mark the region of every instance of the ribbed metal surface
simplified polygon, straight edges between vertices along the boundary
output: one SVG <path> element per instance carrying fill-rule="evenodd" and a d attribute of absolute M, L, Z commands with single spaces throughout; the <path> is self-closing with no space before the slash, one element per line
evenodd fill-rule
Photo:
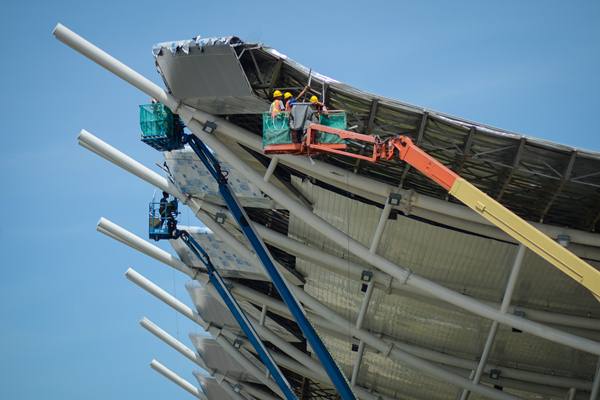
<path fill-rule="evenodd" d="M 388 220 L 378 252 L 388 259 L 431 279 L 468 294 L 495 301 L 500 301 L 516 248 L 512 245 L 436 226 L 399 215 L 396 220 Z M 438 303 L 423 301 L 413 295 L 390 294 L 375 288 L 364 324 L 365 328 L 393 339 L 471 360 L 478 360 L 489 330 L 490 321 Z M 552 374 L 590 379 L 596 360 L 593 356 L 524 333 L 514 332 L 509 328 L 501 326 L 489 360 L 503 366 Z M 523 272 L 517 287 L 514 304 L 536 308 L 558 310 L 578 315 L 597 314 L 600 308 L 593 298 L 569 279 L 531 253 L 524 260 Z M 381 210 L 374 206 L 366 205 L 299 180 L 296 184 L 314 204 L 314 212 L 369 247 Z M 298 257 L 295 267 L 306 276 L 305 290 L 351 321 L 355 321 L 363 296 L 359 282 L 350 279 L 342 273 L 336 274 Z M 424 379 L 418 372 L 402 367 L 392 368 L 388 359 L 369 353 L 366 358 L 367 371 L 361 371 L 361 379 L 379 388 L 378 381 L 390 388 L 419 387 L 420 398 L 453 398 L 449 389 L 440 387 L 423 397 L 424 388 L 440 386 L 438 381 L 420 383 Z M 348 251 L 332 243 L 292 215 L 290 219 L 290 235 L 317 247 L 344 256 Z M 343 346 L 325 334 L 326 340 L 335 358 L 344 365 L 351 365 L 349 333 Z M 396 378 L 382 379 L 379 374 L 395 374 Z"/>

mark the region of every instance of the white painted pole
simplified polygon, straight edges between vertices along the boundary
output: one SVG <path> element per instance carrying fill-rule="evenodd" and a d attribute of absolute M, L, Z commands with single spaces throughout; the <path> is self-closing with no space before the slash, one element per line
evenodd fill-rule
<path fill-rule="evenodd" d="M 374 283 L 372 280 L 367 283 L 367 288 L 360 308 L 355 326 L 357 329 L 361 329 L 365 318 L 372 295 L 374 288 Z M 358 349 L 357 350 L 357 356 L 353 368 L 351 378 L 351 385 L 355 387 L 357 380 L 365 349 L 365 344 L 363 340 L 360 340 Z"/>
<path fill-rule="evenodd" d="M 195 386 L 190 383 L 186 380 L 182 378 L 174 372 L 166 367 L 155 359 L 153 359 L 150 365 L 152 369 L 153 369 L 163 376 L 171 381 L 195 397 L 202 400 L 207 400 L 207 397 Z"/>
<path fill-rule="evenodd" d="M 593 382 L 590 396 L 590 400 L 598 400 L 598 398 L 600 394 L 600 359 L 599 359 L 596 366 L 596 369 Z"/>
<path fill-rule="evenodd" d="M 265 182 L 269 181 L 269 180 L 276 168 L 278 163 L 278 157 L 273 157 L 270 162 L 263 178 L 263 179 Z"/>
<path fill-rule="evenodd" d="M 519 245 L 517 251 L 509 276 L 506 286 L 500 309 L 501 312 L 506 313 L 510 305 L 515 286 L 520 272 L 526 249 L 523 245 Z M 498 321 L 493 321 L 485 343 L 484 348 L 474 375 L 473 380 L 474 383 L 479 383 L 490 354 L 499 326 Z M 468 400 L 470 393 L 467 389 L 464 389 L 461 394 L 460 400 Z"/>
<path fill-rule="evenodd" d="M 125 274 L 128 279 L 134 283 L 188 318 L 202 326 L 204 330 L 210 333 L 223 349 L 237 362 L 257 379 L 283 398 L 283 394 L 274 381 L 266 378 L 266 374 L 246 358 L 226 339 L 221 334 L 221 330 L 217 329 L 201 319 L 193 310 L 171 295 L 131 268 L 129 268 Z"/>

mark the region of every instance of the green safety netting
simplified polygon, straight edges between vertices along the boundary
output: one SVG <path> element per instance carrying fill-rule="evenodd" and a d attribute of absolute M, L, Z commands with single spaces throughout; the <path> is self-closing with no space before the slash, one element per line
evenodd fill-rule
<path fill-rule="evenodd" d="M 292 144 L 289 126 L 289 114 L 286 112 L 280 112 L 273 118 L 269 112 L 265 112 L 262 116 L 263 126 L 263 134 L 262 138 L 263 142 L 263 146 L 278 144 Z"/>
<path fill-rule="evenodd" d="M 320 124 L 333 128 L 345 130 L 347 126 L 346 112 L 332 112 L 330 113 L 320 115 Z M 318 141 L 320 143 L 344 143 L 343 139 L 336 135 L 322 132 L 319 132 Z"/>
<path fill-rule="evenodd" d="M 141 140 L 145 143 L 160 151 L 169 151 L 183 147 L 182 146 L 181 136 L 183 131 L 183 125 L 177 116 L 173 115 L 170 109 L 160 103 L 146 104 L 140 106 L 140 114 Z"/>
<path fill-rule="evenodd" d="M 160 103 L 140 105 L 140 125 L 142 132 L 142 137 L 155 137 L 159 136 L 163 137 L 167 137 L 172 135 L 174 128 L 174 120 L 172 112 L 167 107 Z"/>

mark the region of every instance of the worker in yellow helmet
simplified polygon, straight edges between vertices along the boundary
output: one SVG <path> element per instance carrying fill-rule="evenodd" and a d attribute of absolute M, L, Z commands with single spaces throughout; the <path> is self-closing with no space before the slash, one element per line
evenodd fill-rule
<path fill-rule="evenodd" d="M 321 103 L 316 95 L 312 95 L 309 100 L 309 101 L 313 107 L 317 114 L 326 113 L 327 113 L 327 109 L 323 103 Z"/>
<path fill-rule="evenodd" d="M 283 96 L 280 90 L 275 90 L 273 93 L 273 100 L 271 104 L 269 112 L 273 118 L 277 116 L 280 112 L 285 110 L 285 107 L 283 102 L 282 99 Z"/>
<path fill-rule="evenodd" d="M 285 92 L 284 95 L 285 106 L 285 110 L 289 112 L 294 104 L 298 102 L 298 98 L 299 100 L 306 92 L 309 88 L 307 84 L 303 89 L 298 96 L 294 97 L 291 92 Z"/>

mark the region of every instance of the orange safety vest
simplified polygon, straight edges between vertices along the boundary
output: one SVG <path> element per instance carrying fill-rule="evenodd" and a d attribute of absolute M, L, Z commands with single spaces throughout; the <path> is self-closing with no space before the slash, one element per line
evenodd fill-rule
<path fill-rule="evenodd" d="M 276 99 L 271 103 L 270 110 L 271 116 L 274 117 L 280 112 L 285 110 L 282 100 Z"/>

